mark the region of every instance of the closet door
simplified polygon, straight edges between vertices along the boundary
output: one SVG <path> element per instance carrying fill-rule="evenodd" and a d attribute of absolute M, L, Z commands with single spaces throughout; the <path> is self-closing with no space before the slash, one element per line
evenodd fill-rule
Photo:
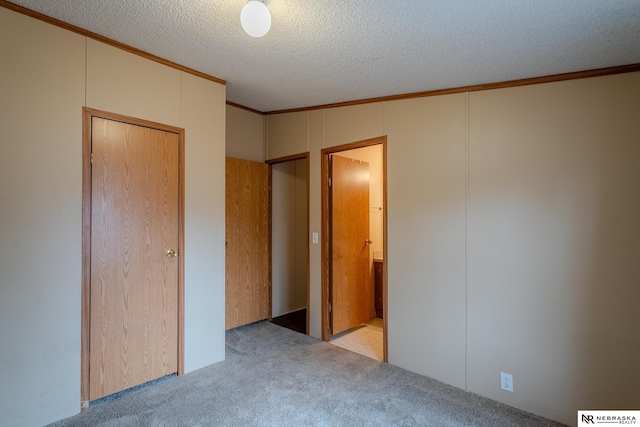
<path fill-rule="evenodd" d="M 269 165 L 262 163 L 226 157 L 226 317 L 226 330 L 269 318 L 271 310 L 270 267 L 270 237 L 269 202 L 270 198 L 269 177 Z"/>
<path fill-rule="evenodd" d="M 89 399 L 93 400 L 178 371 L 178 360 L 179 238 L 180 181 L 179 176 L 180 146 L 179 135 L 175 133 L 93 116 L 91 123 L 91 242 Z"/>

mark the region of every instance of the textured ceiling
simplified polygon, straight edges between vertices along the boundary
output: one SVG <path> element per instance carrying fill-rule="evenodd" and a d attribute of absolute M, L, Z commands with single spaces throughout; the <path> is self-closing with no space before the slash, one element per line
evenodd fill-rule
<path fill-rule="evenodd" d="M 246 0 L 10 0 L 17 4 L 199 71 L 227 80 L 227 100 L 261 111 L 273 111 L 384 96 L 503 81 L 630 64 L 640 63 L 640 0 L 271 0 L 272 29 L 265 37 L 257 39 L 249 36 L 240 27 L 239 14 Z"/>

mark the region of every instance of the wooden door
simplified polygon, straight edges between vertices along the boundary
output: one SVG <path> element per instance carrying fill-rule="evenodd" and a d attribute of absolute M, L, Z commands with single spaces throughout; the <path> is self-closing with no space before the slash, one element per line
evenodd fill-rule
<path fill-rule="evenodd" d="M 97 117 L 92 117 L 91 122 L 92 167 L 91 172 L 91 239 L 89 399 L 93 400 L 178 371 L 178 292 L 179 256 L 167 257 L 167 251 L 179 249 L 179 136 L 174 133 Z"/>
<path fill-rule="evenodd" d="M 332 155 L 330 159 L 330 170 L 331 184 L 330 188 L 331 238 L 330 288 L 331 292 L 331 334 L 337 334 L 370 320 L 371 293 L 369 275 L 369 163 Z"/>
<path fill-rule="evenodd" d="M 269 318 L 271 310 L 270 267 L 270 239 L 269 202 L 270 198 L 269 181 L 269 165 L 262 163 L 226 157 L 226 314 L 226 330 Z"/>

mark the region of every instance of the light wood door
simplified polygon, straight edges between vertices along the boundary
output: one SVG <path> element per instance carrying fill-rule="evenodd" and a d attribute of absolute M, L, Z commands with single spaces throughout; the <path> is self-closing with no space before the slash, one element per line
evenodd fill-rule
<path fill-rule="evenodd" d="M 232 328 L 269 318 L 271 309 L 270 266 L 269 175 L 269 168 L 267 164 L 226 157 L 226 164 L 226 329 Z"/>
<path fill-rule="evenodd" d="M 371 293 L 369 275 L 369 163 L 332 155 L 331 154 L 330 165 L 331 184 L 330 189 L 331 235 L 331 302 L 332 334 L 337 334 L 370 320 Z"/>
<path fill-rule="evenodd" d="M 89 389 L 90 401 L 178 371 L 178 280 L 180 256 L 168 257 L 167 250 L 179 250 L 179 138 L 177 134 L 101 118 L 93 117 L 91 128 L 92 166 L 91 181 L 91 256 Z"/>

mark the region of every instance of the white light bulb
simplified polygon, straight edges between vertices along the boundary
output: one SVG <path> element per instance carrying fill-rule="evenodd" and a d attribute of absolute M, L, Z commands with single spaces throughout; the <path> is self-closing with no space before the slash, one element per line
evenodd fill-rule
<path fill-rule="evenodd" d="M 269 31 L 271 24 L 271 16 L 266 4 L 259 0 L 249 0 L 242 9 L 240 17 L 242 27 L 248 34 L 254 37 L 262 37 Z"/>

